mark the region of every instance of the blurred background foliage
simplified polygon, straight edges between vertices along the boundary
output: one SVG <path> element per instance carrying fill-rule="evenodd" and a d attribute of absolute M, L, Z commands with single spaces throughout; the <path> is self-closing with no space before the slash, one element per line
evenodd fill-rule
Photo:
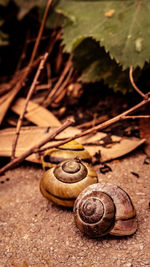
<path fill-rule="evenodd" d="M 150 87 L 150 82 L 148 78 L 150 66 L 149 64 L 150 54 L 149 46 L 150 40 L 150 22 L 149 18 L 150 10 L 150 4 L 149 0 L 121 1 L 104 1 L 100 0 L 94 1 L 78 1 L 60 0 L 58 1 L 53 1 L 46 23 L 44 33 L 39 50 L 42 54 L 47 47 L 47 37 L 53 32 L 61 29 L 62 33 L 60 41 L 63 47 L 64 52 L 72 54 L 73 62 L 75 68 L 78 72 L 80 81 L 84 83 L 93 83 L 102 81 L 115 91 L 120 91 L 123 93 L 129 92 L 131 89 L 129 78 L 129 68 L 132 64 L 135 70 L 134 74 L 136 83 L 137 81 L 143 89 Z M 16 0 L 12 1 L 4 0 L 0 0 L 0 64 L 1 72 L 0 76 L 5 82 L 6 76 L 12 75 L 16 68 L 18 60 L 24 48 L 26 42 L 28 42 L 28 47 L 24 61 L 24 65 L 28 63 L 33 46 L 36 39 L 43 15 L 47 2 L 46 0 Z"/>

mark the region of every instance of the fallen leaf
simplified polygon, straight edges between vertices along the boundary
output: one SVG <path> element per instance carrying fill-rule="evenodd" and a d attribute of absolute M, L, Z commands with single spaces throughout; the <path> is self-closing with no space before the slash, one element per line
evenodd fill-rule
<path fill-rule="evenodd" d="M 31 126 L 27 127 L 22 127 L 20 133 L 15 155 L 18 157 L 33 146 L 40 142 L 46 135 L 50 133 L 50 131 L 54 132 L 57 128 L 58 127 L 54 127 L 48 128 L 50 127 L 44 127 Z M 12 144 L 16 130 L 15 128 L 6 128 L 8 129 L 1 130 L 0 133 L 0 156 L 6 157 L 10 157 L 11 156 L 12 148 Z M 69 127 L 69 128 L 65 130 L 56 137 L 58 141 L 72 136 L 80 132 L 81 131 L 73 127 Z M 33 154 L 26 158 L 26 160 L 33 162 L 41 163 L 40 156 L 37 154 Z M 46 147 L 53 144 L 54 142 L 56 145 L 56 141 L 50 142 L 49 142 L 44 146 L 42 147 Z"/>
<path fill-rule="evenodd" d="M 118 142 L 113 144 L 109 147 L 105 147 L 101 145 L 97 146 L 90 146 L 84 145 L 84 146 L 91 155 L 94 156 L 99 150 L 101 156 L 100 161 L 103 162 L 109 161 L 114 159 L 119 158 L 129 153 L 134 150 L 139 146 L 143 144 L 145 141 L 145 139 L 139 140 L 141 139 L 135 138 L 123 138 Z"/>
<path fill-rule="evenodd" d="M 89 143 L 87 144 L 92 143 L 96 143 L 100 141 L 101 139 L 102 141 L 102 137 L 103 138 L 108 134 L 101 132 L 97 132 L 97 133 L 89 135 L 84 136 L 78 139 L 78 141 L 85 145 L 85 144 Z"/>
<path fill-rule="evenodd" d="M 39 126 L 45 127 L 50 126 L 54 126 L 58 127 L 62 124 L 60 122 L 50 111 L 43 107 L 37 104 L 32 101 L 29 101 L 24 117 L 28 120 Z M 18 98 L 12 107 L 11 106 L 12 111 L 20 115 L 22 113 L 26 99 L 24 98 Z"/>
<path fill-rule="evenodd" d="M 123 138 L 116 136 L 112 135 L 110 139 L 115 140 L 110 145 L 105 147 L 103 143 L 101 146 L 101 141 L 107 134 L 100 132 L 88 138 L 88 136 L 80 138 L 78 141 L 83 144 L 87 151 L 93 156 L 99 151 L 101 156 L 100 161 L 103 162 L 118 158 L 123 156 L 132 151 L 145 142 L 145 138 L 141 140 L 137 138 Z M 19 156 L 27 150 L 31 148 L 31 147 L 39 142 L 51 131 L 55 131 L 58 127 L 45 128 L 47 127 L 37 127 L 33 126 L 31 127 L 22 127 L 16 151 L 16 156 Z M 0 156 L 11 157 L 12 143 L 15 132 L 15 128 L 5 129 L 0 131 Z M 76 134 L 80 133 L 80 130 L 74 127 L 70 127 L 65 130 L 55 138 L 59 141 L 65 138 L 73 136 Z M 31 154 L 26 160 L 34 162 L 41 163 L 40 156 L 37 154 Z M 56 145 L 56 141 L 52 141 L 47 143 L 44 147 L 46 147 L 55 143 Z M 91 145 L 85 145 L 85 139 L 88 144 L 87 139 Z M 92 142 L 97 143 L 97 145 L 93 145 Z"/>

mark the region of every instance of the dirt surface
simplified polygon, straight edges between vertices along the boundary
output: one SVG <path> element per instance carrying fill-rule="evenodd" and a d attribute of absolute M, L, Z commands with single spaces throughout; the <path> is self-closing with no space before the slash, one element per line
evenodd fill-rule
<path fill-rule="evenodd" d="M 99 179 L 105 181 L 114 183 L 120 186 L 129 193 L 137 210 L 138 228 L 137 233 L 130 237 L 118 237 L 108 236 L 97 239 L 90 239 L 80 233 L 75 225 L 72 211 L 58 207 L 51 203 L 42 196 L 39 190 L 39 183 L 43 170 L 35 166 L 23 165 L 13 170 L 8 171 L 1 181 L 0 188 L 0 267 L 25 267 L 32 266 L 40 267 L 44 266 L 75 267 L 94 267 L 107 266 L 105 267 L 118 266 L 131 267 L 150 266 L 150 205 L 150 198 L 149 194 L 150 190 L 150 164 L 144 164 L 145 155 L 142 150 L 138 150 L 127 157 L 108 163 L 112 171 L 105 174 L 100 174 L 98 166 L 96 169 L 99 174 Z M 140 176 L 138 177 L 133 173 L 130 172 L 134 172 Z"/>

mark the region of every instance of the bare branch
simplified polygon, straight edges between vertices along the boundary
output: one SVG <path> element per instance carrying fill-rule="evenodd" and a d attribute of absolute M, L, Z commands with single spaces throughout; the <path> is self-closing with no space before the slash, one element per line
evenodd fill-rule
<path fill-rule="evenodd" d="M 25 103 L 22 113 L 21 113 L 19 118 L 18 121 L 16 129 L 16 133 L 14 141 L 12 145 L 12 158 L 16 157 L 15 156 L 15 151 L 17 144 L 20 132 L 21 126 L 22 126 L 23 118 L 27 108 L 28 104 L 29 101 L 34 91 L 38 79 L 42 69 L 43 69 L 45 62 L 48 56 L 48 52 L 47 54 L 46 52 L 42 58 L 37 71 L 33 81 L 29 90 L 28 93 Z"/>
<path fill-rule="evenodd" d="M 29 67 L 28 65 L 29 69 L 32 64 L 36 54 L 40 41 L 40 39 L 41 39 L 44 27 L 47 17 L 49 10 L 53 0 L 48 0 L 47 4 L 43 17 L 41 25 L 39 31 L 34 47 L 32 53 L 29 64 Z"/>
<path fill-rule="evenodd" d="M 73 68 L 70 68 L 70 69 L 66 78 L 62 84 L 58 89 L 55 95 L 54 94 L 53 101 L 56 103 L 58 103 L 61 98 L 61 95 L 62 93 L 65 89 L 68 84 L 68 83 L 70 80 L 71 76 L 73 72 Z"/>
<path fill-rule="evenodd" d="M 73 136 L 73 137 L 68 138 L 62 141 L 60 141 L 55 144 L 49 146 L 45 148 L 40 149 L 39 152 L 42 152 L 48 149 L 50 149 L 54 147 L 57 147 L 71 141 L 79 138 L 86 135 L 96 132 L 105 128 L 106 128 L 114 123 L 118 122 L 118 121 L 122 120 L 122 118 L 131 113 L 135 111 L 144 105 L 150 102 L 150 98 L 146 98 L 148 99 L 145 99 L 133 107 L 122 113 L 113 118 L 102 123 L 96 126 L 82 132 Z"/>
<path fill-rule="evenodd" d="M 122 117 L 123 121 L 125 119 L 146 119 L 150 118 L 150 115 L 137 115 L 133 116 L 126 116 Z"/>
<path fill-rule="evenodd" d="M 129 75 L 130 81 L 133 87 L 138 93 L 139 94 L 144 98 L 146 98 L 146 96 L 136 85 L 133 78 L 133 66 L 130 66 L 129 73 Z"/>
<path fill-rule="evenodd" d="M 54 97 L 58 89 L 61 85 L 66 75 L 70 69 L 72 65 L 71 58 L 72 57 L 70 57 L 67 62 L 65 67 L 59 79 L 54 87 L 50 92 L 45 101 L 44 104 L 45 107 L 49 106 L 52 102 L 53 101 L 53 97 Z"/>

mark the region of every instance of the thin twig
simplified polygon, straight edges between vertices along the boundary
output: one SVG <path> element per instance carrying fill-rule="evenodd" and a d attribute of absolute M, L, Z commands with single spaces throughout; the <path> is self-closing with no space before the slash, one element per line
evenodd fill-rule
<path fill-rule="evenodd" d="M 47 4 L 43 17 L 42 21 L 38 34 L 34 47 L 32 53 L 29 64 L 29 69 L 32 64 L 36 54 L 40 41 L 40 39 L 41 39 L 44 28 L 45 23 L 47 18 L 48 13 L 53 0 L 48 0 Z"/>
<path fill-rule="evenodd" d="M 90 121 L 80 124 L 75 127 L 79 128 L 77 129 L 88 128 L 92 126 L 94 126 L 103 122 L 107 120 L 108 120 L 108 116 L 107 115 L 103 115 L 103 116 L 98 117 L 100 118 L 95 118 Z"/>
<path fill-rule="evenodd" d="M 50 37 L 50 41 L 47 46 L 47 50 L 50 55 L 52 51 L 54 46 L 59 39 L 60 39 L 61 35 L 61 29 L 56 31 L 55 30 L 53 31 Z"/>
<path fill-rule="evenodd" d="M 52 101 L 54 101 L 54 103 L 56 98 L 56 104 L 58 102 L 59 102 L 59 98 L 60 94 L 61 94 L 68 84 L 69 82 L 74 69 L 72 68 L 71 67 L 66 78 L 62 84 L 58 89 L 56 93 L 51 100 Z M 58 101 L 57 100 L 58 98 Z"/>
<path fill-rule="evenodd" d="M 51 90 L 44 103 L 44 106 L 47 107 L 51 104 L 52 100 L 52 99 L 56 93 L 58 89 L 61 85 L 66 75 L 70 69 L 72 65 L 71 58 L 71 56 L 68 60 L 68 62 L 67 62 L 65 67 L 58 81 L 52 90 Z"/>
<path fill-rule="evenodd" d="M 68 120 L 54 132 L 43 138 L 44 139 L 39 142 L 39 143 L 35 145 L 25 152 L 20 156 L 19 157 L 14 159 L 11 161 L 6 165 L 0 169 L 0 175 L 9 169 L 16 166 L 17 164 L 22 162 L 22 161 L 33 153 L 37 152 L 37 151 L 40 147 L 44 145 L 48 142 L 53 139 L 61 132 L 67 128 L 75 122 Z"/>
<path fill-rule="evenodd" d="M 52 85 L 51 76 L 51 66 L 49 62 L 48 61 L 46 65 L 47 75 L 47 83 L 49 86 L 50 89 Z"/>
<path fill-rule="evenodd" d="M 146 119 L 150 118 L 150 115 L 138 115 L 134 116 L 126 116 L 122 117 L 123 121 L 125 119 Z"/>
<path fill-rule="evenodd" d="M 46 90 L 47 89 L 48 90 L 49 89 L 51 85 L 47 83 L 48 84 L 41 84 L 36 86 L 36 91 L 41 90 Z"/>
<path fill-rule="evenodd" d="M 16 133 L 14 141 L 12 145 L 12 158 L 11 156 L 12 160 L 15 156 L 15 152 L 19 136 L 21 127 L 22 126 L 23 118 L 27 108 L 28 104 L 29 101 L 34 91 L 35 87 L 37 83 L 37 81 L 41 72 L 41 71 L 44 67 L 45 62 L 48 56 L 48 53 L 45 53 L 41 60 L 41 61 L 38 68 L 35 76 L 32 83 L 27 95 L 23 110 L 22 111 L 18 120 L 16 129 Z"/>
<path fill-rule="evenodd" d="M 134 89 L 144 98 L 146 98 L 146 96 L 136 85 L 133 78 L 133 67 L 131 64 L 129 71 L 129 75 L 130 81 Z"/>
<path fill-rule="evenodd" d="M 54 147 L 57 147 L 71 141 L 87 135 L 92 133 L 96 133 L 96 132 L 105 128 L 106 128 L 114 123 L 118 122 L 118 121 L 122 120 L 122 117 L 124 117 L 129 114 L 135 111 L 144 105 L 150 102 L 150 98 L 146 98 L 148 99 L 145 99 L 133 107 L 122 113 L 113 118 L 102 123 L 96 126 L 82 132 L 73 136 L 73 137 L 66 138 L 65 140 L 57 142 L 58 143 L 48 146 L 45 148 L 40 149 L 38 152 L 42 152 L 48 149 L 50 149 Z"/>

